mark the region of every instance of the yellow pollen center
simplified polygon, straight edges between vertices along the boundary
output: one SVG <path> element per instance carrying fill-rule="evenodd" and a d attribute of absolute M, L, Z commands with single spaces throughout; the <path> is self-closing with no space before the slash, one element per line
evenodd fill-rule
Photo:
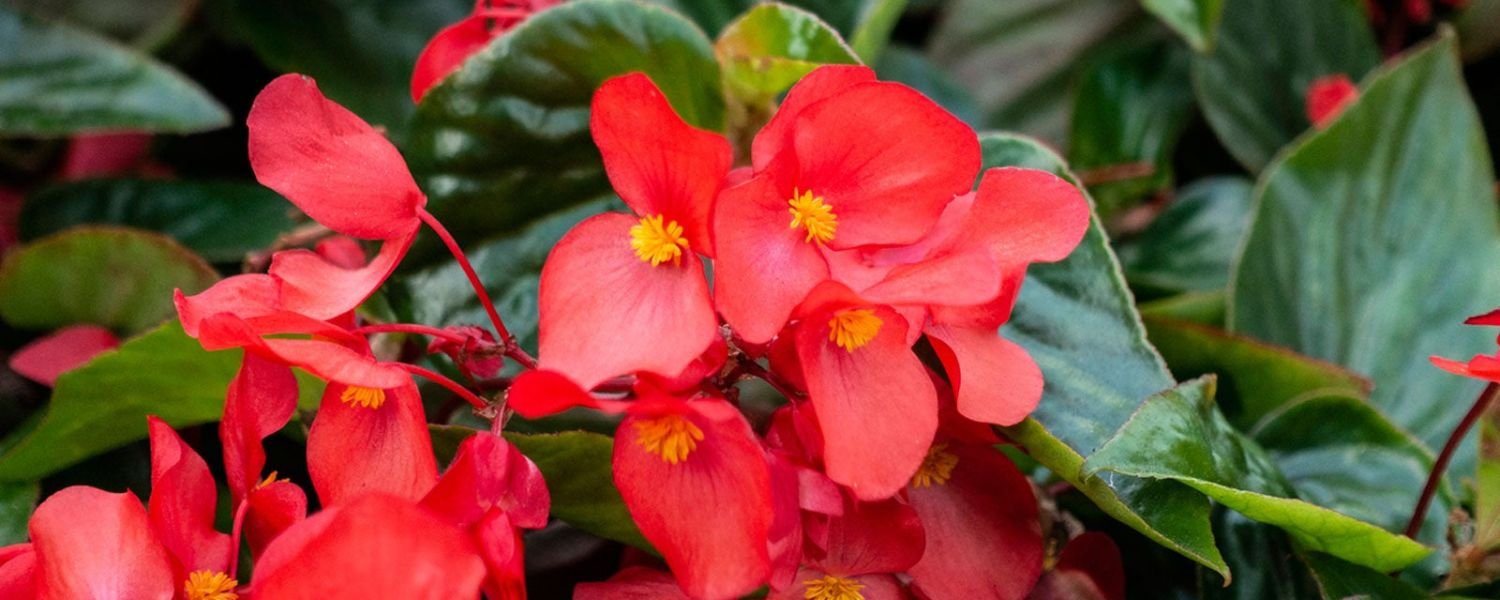
<path fill-rule="evenodd" d="M 668 221 L 661 215 L 644 217 L 630 229 L 631 240 L 630 245 L 641 260 L 655 266 L 670 260 L 674 265 L 680 265 L 683 253 L 689 246 L 689 241 L 683 236 L 684 228 L 675 221 Z"/>
<path fill-rule="evenodd" d="M 799 193 L 794 190 L 794 197 L 789 200 L 789 211 L 792 216 L 790 229 L 804 228 L 806 232 L 805 242 L 811 243 L 815 240 L 819 243 L 826 243 L 834 239 L 838 225 L 837 215 L 833 213 L 832 206 L 828 204 L 820 197 L 814 196 L 811 191 L 804 191 Z"/>
<path fill-rule="evenodd" d="M 916 488 L 921 488 L 938 485 L 944 485 L 951 477 L 953 471 L 959 460 L 957 456 L 946 451 L 947 444 L 935 444 L 929 450 L 921 466 L 911 480 L 911 487 Z"/>
<path fill-rule="evenodd" d="M 381 389 L 356 386 L 348 386 L 340 395 L 341 402 L 355 406 L 371 409 L 377 409 L 381 407 L 386 399 L 385 391 Z"/>
<path fill-rule="evenodd" d="M 826 575 L 819 579 L 807 580 L 803 582 L 805 586 L 804 599 L 809 600 L 865 600 L 861 590 L 865 586 L 852 580 L 830 575 Z"/>
<path fill-rule="evenodd" d="M 255 489 L 262 489 L 274 483 L 278 480 L 278 472 L 273 470 L 262 480 L 256 484 Z"/>
<path fill-rule="evenodd" d="M 848 351 L 852 352 L 870 342 L 879 332 L 883 324 L 882 320 L 876 316 L 874 309 L 849 309 L 835 313 L 829 323 L 829 340 Z"/>
<path fill-rule="evenodd" d="M 184 584 L 184 589 L 187 600 L 238 600 L 239 596 L 233 591 L 239 583 L 225 573 L 202 570 L 192 572 Z"/>
<path fill-rule="evenodd" d="M 704 440 L 704 432 L 682 415 L 668 415 L 660 417 L 635 421 L 634 425 L 638 432 L 637 443 L 649 452 L 656 455 L 669 464 L 677 464 L 686 460 L 690 453 L 695 449 L 698 442 Z"/>

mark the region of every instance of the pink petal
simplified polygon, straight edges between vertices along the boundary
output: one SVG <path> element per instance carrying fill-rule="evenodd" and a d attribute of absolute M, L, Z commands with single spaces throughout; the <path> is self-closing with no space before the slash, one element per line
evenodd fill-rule
<path fill-rule="evenodd" d="M 24 346 L 9 357 L 9 365 L 11 369 L 28 378 L 48 386 L 53 386 L 61 375 L 86 363 L 99 354 L 117 347 L 120 341 L 107 329 L 92 325 L 75 325 L 64 328 Z"/>
<path fill-rule="evenodd" d="M 273 256 L 269 274 L 281 283 L 281 305 L 284 310 L 300 313 L 315 319 L 328 320 L 354 309 L 380 287 L 395 269 L 410 247 L 417 231 L 414 226 L 396 238 L 386 240 L 375 258 L 363 267 L 351 269 L 334 264 L 317 253 L 305 250 L 279 251 Z"/>
<path fill-rule="evenodd" d="M 461 66 L 471 56 L 484 48 L 494 36 L 489 27 L 489 18 L 481 16 L 471 16 L 443 29 L 431 39 L 418 56 L 411 80 L 411 96 L 414 103 L 419 103 L 427 91 Z"/>
<path fill-rule="evenodd" d="M 841 91 L 858 84 L 874 82 L 876 78 L 875 72 L 868 67 L 847 65 L 827 65 L 815 69 L 796 83 L 788 92 L 770 121 L 757 133 L 752 146 L 754 170 L 763 170 L 790 143 L 791 127 L 796 118 L 807 106 L 834 96 Z"/>
<path fill-rule="evenodd" d="M 936 325 L 931 325 L 925 329 L 956 393 L 958 412 L 975 421 L 1000 425 L 1015 425 L 1037 408 L 1043 392 L 1043 377 L 1040 369 L 1024 348 L 1002 337 L 992 330 Z"/>
<path fill-rule="evenodd" d="M 136 497 L 128 492 L 115 494 L 84 486 L 72 486 L 53 494 L 37 508 L 30 521 L 30 534 L 36 554 L 36 582 L 39 598 L 45 600 L 75 600 L 81 598 L 128 598 L 134 600 L 170 600 L 178 586 L 173 575 L 170 556 L 152 530 L 146 511 Z"/>
<path fill-rule="evenodd" d="M 204 570 L 219 572 L 228 570 L 232 554 L 230 537 L 214 529 L 217 489 L 205 461 L 185 443 L 167 423 L 153 416 L 147 418 L 152 458 L 151 489 L 148 510 L 150 524 L 172 557 L 176 579 L 183 580 L 193 571 Z"/>
<path fill-rule="evenodd" d="M 501 436 L 482 430 L 470 436 L 462 442 L 451 464 L 422 501 L 423 506 L 465 528 L 476 523 L 491 509 L 501 509 L 517 527 L 539 529 L 547 524 L 550 498 L 546 484 L 538 467 Z"/>
<path fill-rule="evenodd" d="M 437 480 L 437 469 L 420 397 L 414 383 L 408 382 L 404 386 L 384 390 L 385 400 L 378 408 L 368 408 L 342 401 L 341 396 L 348 386 L 332 383 L 328 385 L 308 437 L 308 471 L 322 504 L 328 506 L 343 504 L 370 493 L 379 492 L 414 501 L 424 496 Z"/>
<path fill-rule="evenodd" d="M 742 338 L 751 343 L 758 344 L 767 342 L 785 326 L 793 310 L 817 284 L 828 276 L 828 267 L 815 246 L 806 242 L 805 237 L 790 227 L 787 199 L 779 196 L 768 178 L 758 177 L 722 193 L 714 215 L 714 226 L 716 234 L 715 297 L 717 307 L 724 318 Z"/>

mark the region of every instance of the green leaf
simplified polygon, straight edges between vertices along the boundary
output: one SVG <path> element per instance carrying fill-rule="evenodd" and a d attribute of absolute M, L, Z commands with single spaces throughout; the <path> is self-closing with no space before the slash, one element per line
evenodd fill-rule
<path fill-rule="evenodd" d="M 1429 365 L 1428 355 L 1463 357 L 1494 349 L 1493 333 L 1461 324 L 1466 317 L 1492 308 L 1500 288 L 1492 266 L 1500 260 L 1493 174 L 1480 123 L 1465 90 L 1451 34 L 1420 48 L 1370 79 L 1360 100 L 1322 131 L 1305 138 L 1268 168 L 1257 188 L 1257 205 L 1230 290 L 1230 330 L 1346 366 L 1374 380 L 1373 404 L 1434 448 L 1442 444 L 1482 385 L 1441 371 Z M 1472 460 L 1472 449 L 1461 453 L 1454 472 L 1466 474 L 1464 454 Z"/>
<path fill-rule="evenodd" d="M 130 2 L 117 2 L 110 0 L 7 0 L 4 4 L 26 14 L 49 20 L 66 22 L 81 28 L 101 33 L 133 47 L 149 50 L 167 42 L 193 13 L 196 3 L 191 0 L 137 0 Z"/>
<path fill-rule="evenodd" d="M 63 374 L 57 381 L 50 404 L 42 415 L 0 441 L 0 481 L 25 481 L 38 479 L 82 460 L 147 436 L 147 415 L 157 415 L 176 429 L 219 420 L 227 387 L 240 364 L 240 351 L 205 352 L 194 339 L 187 337 L 175 320 L 130 340 L 117 349 L 103 353 L 81 367 Z M 300 406 L 315 406 L 322 393 L 321 381 L 299 372 Z"/>
<path fill-rule="evenodd" d="M 1209 376 L 1150 397 L 1114 436 L 1087 459 L 1083 472 L 1096 476 L 1103 472 L 1181 482 L 1254 520 L 1283 528 L 1302 546 L 1385 572 L 1400 570 L 1426 557 L 1432 551 L 1419 543 L 1379 527 L 1293 497 L 1290 487 L 1264 450 L 1232 428 L 1213 404 L 1214 380 Z"/>
<path fill-rule="evenodd" d="M 1072 167 L 1081 173 L 1096 173 L 1096 177 L 1084 176 L 1085 181 L 1097 178 L 1103 180 L 1090 186 L 1090 192 L 1098 204 L 1101 218 L 1109 223 L 1115 214 L 1172 185 L 1172 156 L 1177 140 L 1193 111 L 1193 96 L 1188 80 L 1189 52 L 1171 41 L 1162 41 L 1118 53 L 1083 71 L 1073 107 L 1068 153 Z"/>
<path fill-rule="evenodd" d="M 1227 287 L 1235 253 L 1248 225 L 1252 208 L 1252 184 L 1240 177 L 1214 177 L 1196 181 L 1180 190 L 1170 205 L 1136 236 L 1115 246 L 1132 287 L 1145 293 L 1156 294 L 1221 290 Z"/>
<path fill-rule="evenodd" d="M 11 326 L 32 329 L 53 329 L 71 324 L 92 323 L 125 332 L 136 332 L 152 326 L 173 314 L 172 295 L 174 288 L 189 294 L 201 291 L 219 279 L 215 271 L 200 258 L 167 237 L 143 231 L 110 227 L 87 227 L 73 229 L 36 241 L 8 254 L 0 265 L 0 314 Z"/>
<path fill-rule="evenodd" d="M 1191 45 L 1196 51 L 1207 51 L 1213 47 L 1216 33 L 1224 8 L 1225 0 L 1141 0 L 1143 6 L 1149 11 L 1153 13 Z"/>
<path fill-rule="evenodd" d="M 1313 552 L 1303 554 L 1302 559 L 1308 566 L 1323 597 L 1328 600 L 1341 600 L 1353 598 L 1367 598 L 1385 600 L 1418 600 L 1432 596 L 1412 586 L 1387 575 L 1379 570 L 1374 570 L 1321 553 Z"/>
<path fill-rule="evenodd" d="M 613 440 L 608 436 L 592 432 L 571 431 L 542 434 L 504 433 L 505 437 L 538 466 L 542 473 L 551 496 L 551 515 L 583 530 L 605 538 L 625 543 L 649 551 L 653 549 L 638 530 L 613 482 L 612 464 Z M 431 430 L 440 455 L 446 452 L 449 458 L 464 438 L 474 433 L 474 429 L 458 426 L 432 426 Z"/>
<path fill-rule="evenodd" d="M 1194 323 L 1147 314 L 1143 318 L 1150 341 L 1163 356 L 1177 378 L 1184 380 L 1212 373 L 1219 375 L 1221 384 L 1218 405 L 1231 423 L 1242 430 L 1250 430 L 1270 414 L 1281 409 L 1294 400 L 1312 394 L 1344 393 L 1362 398 L 1367 396 L 1371 388 L 1369 381 L 1336 365 L 1303 356 L 1290 350 Z"/>
<path fill-rule="evenodd" d="M 1142 315 L 1155 316 L 1180 320 L 1215 328 L 1223 327 L 1226 321 L 1226 294 L 1224 290 L 1215 290 L 1202 292 L 1188 292 L 1171 297 L 1140 304 L 1139 309 Z"/>
<path fill-rule="evenodd" d="M 26 542 L 29 536 L 28 531 L 29 520 L 39 497 L 40 490 L 38 482 L 24 482 L 0 483 L 0 547 Z"/>
<path fill-rule="evenodd" d="M 1473 512 L 1474 530 L 1472 544 L 1478 549 L 1485 552 L 1500 550 L 1500 404 L 1492 400 L 1479 422 L 1480 440 L 1477 471 L 1474 483 L 1475 493 Z"/>
<path fill-rule="evenodd" d="M 723 130 L 724 108 L 719 71 L 710 42 L 694 24 L 670 11 L 634 2 L 590 1 L 566 4 L 539 14 L 502 36 L 427 94 L 414 117 L 407 156 L 414 172 L 430 196 L 429 208 L 462 240 L 471 242 L 510 230 L 549 212 L 609 194 L 609 185 L 588 130 L 589 106 L 595 88 L 607 78 L 637 70 L 650 75 L 685 121 L 706 129 Z M 436 246 L 428 245 L 413 252 L 430 258 Z"/>
<path fill-rule="evenodd" d="M 50 186 L 27 197 L 20 219 L 22 240 L 30 240 L 55 233 L 72 226 L 90 224 L 114 224 L 155 231 L 170 236 L 209 261 L 217 263 L 238 263 L 249 253 L 269 248 L 281 234 L 295 227 L 293 207 L 277 194 L 257 184 L 225 181 L 89 180 Z"/>
<path fill-rule="evenodd" d="M 1229 586 L 1200 568 L 1197 583 L 1203 600 L 1254 600 L 1290 598 L 1312 598 L 1317 596 L 1315 581 L 1305 564 L 1299 559 L 1288 535 L 1280 529 L 1251 520 L 1236 512 L 1220 507 L 1214 511 L 1213 520 L 1215 538 L 1235 576 Z"/>
<path fill-rule="evenodd" d="M 1305 114 L 1305 93 L 1314 79 L 1341 73 L 1356 81 L 1379 63 L 1380 58 L 1361 4 L 1345 0 L 1307 0 L 1288 2 L 1277 0 L 1234 0 L 1225 8 L 1219 38 L 1212 53 L 1198 57 L 1193 68 L 1193 80 L 1205 118 L 1232 155 L 1252 172 L 1260 171 L 1280 149 L 1311 126 Z"/>
<path fill-rule="evenodd" d="M 1030 418 L 1006 432 L 1046 467 L 1077 486 L 1104 511 L 1161 544 L 1228 577 L 1228 570 L 1212 541 L 1208 504 L 1201 495 L 1179 484 L 1122 477 L 1089 477 L 1081 471 L 1085 459 L 1125 422 L 1145 398 L 1175 383 L 1157 354 L 1148 343 L 1102 229 L 1096 218 L 1078 248 L 1064 262 L 1032 266 L 1004 336 L 1024 346 L 1042 369 L 1047 384 L 1039 408 Z M 985 168 L 1010 165 L 1044 169 L 1070 177 L 1061 159 L 1033 140 L 1007 135 L 986 135 L 981 138 Z"/>
<path fill-rule="evenodd" d="M 726 27 L 715 43 L 714 50 L 722 68 L 726 89 L 746 103 L 752 105 L 774 102 L 775 98 L 816 67 L 827 64 L 859 64 L 859 59 L 832 28 L 809 12 L 779 3 L 759 4 Z"/>
<path fill-rule="evenodd" d="M 175 70 L 147 56 L 90 33 L 65 25 L 35 20 L 0 5 L 0 101 L 0 135 L 65 136 L 83 132 L 124 130 L 185 133 L 225 127 L 230 121 L 229 113 L 201 88 Z"/>
<path fill-rule="evenodd" d="M 373 124 L 383 127 L 395 140 L 405 140 L 406 125 L 413 111 L 409 90 L 415 60 L 429 40 L 443 28 L 468 16 L 475 3 L 467 0 L 299 0 L 295 2 L 269 3 L 257 0 L 215 0 L 207 4 L 207 12 L 227 36 L 245 41 L 266 64 L 281 72 L 303 73 L 316 79 L 322 92 Z"/>
<path fill-rule="evenodd" d="M 867 63 L 874 63 L 879 60 L 891 38 L 891 34 L 905 9 L 909 0 L 866 0 L 859 20 L 850 37 L 851 44 L 858 56 Z"/>
<path fill-rule="evenodd" d="M 970 93 L 930 61 L 920 52 L 908 46 L 897 44 L 885 49 L 875 67 L 880 80 L 899 82 L 915 89 L 933 100 L 960 119 L 974 127 L 984 121 L 975 100 Z"/>

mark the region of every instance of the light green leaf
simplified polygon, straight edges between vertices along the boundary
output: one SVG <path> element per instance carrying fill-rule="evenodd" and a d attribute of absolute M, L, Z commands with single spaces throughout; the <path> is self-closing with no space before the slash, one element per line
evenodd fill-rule
<path fill-rule="evenodd" d="M 722 68 L 726 88 L 743 102 L 752 106 L 771 102 L 798 80 L 817 67 L 826 64 L 859 64 L 859 59 L 832 28 L 812 14 L 777 2 L 758 5 L 728 25 L 715 43 L 714 50 Z"/>
<path fill-rule="evenodd" d="M 111 0 L 4 0 L 0 5 L 6 5 L 20 12 L 44 19 L 69 23 L 84 29 L 101 33 L 133 47 L 148 50 L 166 43 L 193 13 L 196 3 L 191 0 L 136 0 L 129 2 L 119 2 Z"/>

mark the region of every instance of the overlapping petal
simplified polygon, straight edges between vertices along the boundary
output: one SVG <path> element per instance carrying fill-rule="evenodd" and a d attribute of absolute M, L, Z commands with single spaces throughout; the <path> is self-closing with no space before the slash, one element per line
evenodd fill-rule
<path fill-rule="evenodd" d="M 353 268 L 337 265 L 315 252 L 304 250 L 279 251 L 273 257 L 268 273 L 280 282 L 280 309 L 303 314 L 316 319 L 327 320 L 355 309 L 375 291 L 391 275 L 415 239 L 418 230 L 414 229 L 384 241 L 378 254 L 365 266 Z"/>
<path fill-rule="evenodd" d="M 151 494 L 148 506 L 149 523 L 173 559 L 175 580 L 183 582 L 192 571 L 207 570 L 216 572 L 227 569 L 233 552 L 229 536 L 214 529 L 217 490 L 206 463 L 196 452 L 192 450 L 168 424 L 154 416 L 147 418 L 152 457 L 151 472 Z"/>
<path fill-rule="evenodd" d="M 30 523 L 30 534 L 36 555 L 36 596 L 42 600 L 74 600 L 80 598 L 125 598 L 145 600 L 170 600 L 177 587 L 170 556 L 151 527 L 147 512 L 136 497 L 129 493 L 110 493 L 95 488 L 75 486 L 58 491 L 37 507 Z"/>
<path fill-rule="evenodd" d="M 828 267 L 816 247 L 805 242 L 803 237 L 788 227 L 787 199 L 779 196 L 769 176 L 760 176 L 722 192 L 714 213 L 714 227 L 716 232 L 715 293 L 716 306 L 725 319 L 744 340 L 757 344 L 767 342 L 781 330 L 796 307 L 817 284 L 828 277 Z"/>
<path fill-rule="evenodd" d="M 504 512 L 515 527 L 537 529 L 546 526 L 550 504 L 550 496 L 539 468 L 499 434 L 482 431 L 469 436 L 461 443 L 452 463 L 422 500 L 422 505 L 437 514 L 442 515 L 465 527 L 477 523 L 493 508 Z"/>
<path fill-rule="evenodd" d="M 1043 374 L 1027 351 L 1017 344 L 1005 339 L 993 330 L 941 325 L 932 325 L 924 330 L 942 364 L 956 395 L 958 411 L 964 416 L 975 421 L 1000 425 L 1012 425 L 1021 421 L 1034 410 L 1040 401 L 1043 389 Z"/>
<path fill-rule="evenodd" d="M 376 492 L 414 501 L 424 496 L 437 480 L 437 469 L 420 397 L 414 383 L 409 381 L 402 386 L 380 391 L 383 400 L 373 407 L 360 395 L 375 393 L 371 390 L 350 389 L 347 385 L 331 383 L 327 386 L 320 408 L 308 435 L 307 456 L 309 474 L 323 506 L 336 506 Z"/>
<path fill-rule="evenodd" d="M 262 440 L 284 427 L 295 410 L 298 397 L 297 382 L 290 367 L 264 358 L 253 352 L 244 354 L 240 368 L 228 387 L 223 414 L 219 427 L 227 483 L 235 506 L 245 499 L 254 485 L 260 481 L 266 458 Z"/>

